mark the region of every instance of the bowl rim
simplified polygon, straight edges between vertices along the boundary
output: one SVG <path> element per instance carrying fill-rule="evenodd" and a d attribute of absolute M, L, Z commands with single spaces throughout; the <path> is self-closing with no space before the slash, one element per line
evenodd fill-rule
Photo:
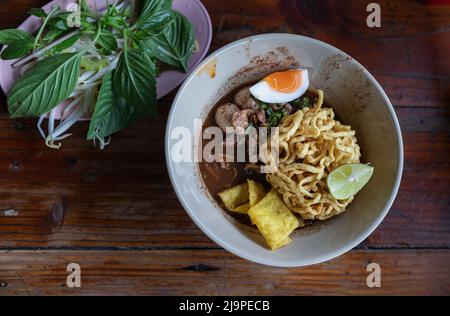
<path fill-rule="evenodd" d="M 170 180 L 177 196 L 183 207 L 195 224 L 214 242 L 226 250 L 242 258 L 252 262 L 268 266 L 281 267 L 298 267 L 311 265 L 321 263 L 337 257 L 347 252 L 355 247 L 368 237 L 379 225 L 388 213 L 394 201 L 398 191 L 403 173 L 404 153 L 402 134 L 399 122 L 394 109 L 387 95 L 381 86 L 371 73 L 355 59 L 348 54 L 329 44 L 319 40 L 309 37 L 295 34 L 283 33 L 267 33 L 246 37 L 232 42 L 213 52 L 196 67 L 186 79 L 179 89 L 173 102 L 167 120 L 165 134 L 165 152 L 166 164 Z M 398 149 L 398 164 L 394 186 L 392 191 L 382 211 L 376 219 L 361 233 L 353 238 L 353 240 L 329 253 L 312 259 L 277 260 L 251 256 L 244 251 L 237 249 L 223 241 L 221 237 L 212 230 L 205 226 L 196 216 L 194 212 L 181 194 L 180 186 L 175 180 L 169 147 L 170 139 L 170 130 L 175 112 L 176 106 L 181 96 L 187 88 L 190 82 L 201 68 L 217 56 L 228 50 L 247 42 L 260 39 L 269 40 L 272 38 L 283 38 L 287 40 L 298 39 L 306 40 L 335 51 L 349 57 L 360 67 L 382 97 L 389 112 L 395 130 Z"/>

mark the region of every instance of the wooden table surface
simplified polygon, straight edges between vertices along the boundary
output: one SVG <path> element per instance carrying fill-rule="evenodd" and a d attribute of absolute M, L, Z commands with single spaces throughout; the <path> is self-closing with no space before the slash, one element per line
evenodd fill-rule
<path fill-rule="evenodd" d="M 382 28 L 366 27 L 366 6 L 370 1 L 353 0 L 339 1 L 203 0 L 212 18 L 214 33 L 212 51 L 232 41 L 250 35 L 269 32 L 289 32 L 313 37 L 329 43 L 348 53 L 364 65 L 382 85 L 395 107 L 403 133 L 405 156 L 404 174 L 397 198 L 386 218 L 373 234 L 353 250 L 329 262 L 304 268 L 273 268 L 250 263 L 227 252 L 207 238 L 189 218 L 177 199 L 169 180 L 164 158 L 164 130 L 167 117 L 175 92 L 159 102 L 159 113 L 156 119 L 142 119 L 113 138 L 106 150 L 95 149 L 85 138 L 88 123 L 80 123 L 73 130 L 74 134 L 59 151 L 46 148 L 36 128 L 36 119 L 9 120 L 4 95 L 0 96 L 0 295 L 27 294 L 142 294 L 175 295 L 187 294 L 208 295 L 388 294 L 450 294 L 450 67 L 450 6 L 429 6 L 417 1 L 379 1 L 382 11 Z M 31 7 L 44 5 L 46 0 L 2 0 L 0 8 L 0 28 L 17 27 Z M 82 288 L 66 288 L 66 265 L 73 261 L 82 266 Z M 382 271 L 381 288 L 368 288 L 366 266 L 371 262 L 379 263 Z"/>

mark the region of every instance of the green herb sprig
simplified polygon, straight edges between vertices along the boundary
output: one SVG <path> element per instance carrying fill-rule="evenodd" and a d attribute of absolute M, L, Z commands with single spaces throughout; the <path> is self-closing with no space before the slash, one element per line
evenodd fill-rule
<path fill-rule="evenodd" d="M 284 109 L 274 110 L 266 103 L 252 96 L 256 103 L 258 108 L 261 109 L 265 111 L 266 121 L 268 125 L 268 127 L 274 127 L 278 126 L 281 121 L 283 117 L 287 115 L 287 113 Z"/>
<path fill-rule="evenodd" d="M 21 58 L 35 62 L 14 85 L 8 95 L 8 110 L 12 118 L 41 116 L 48 113 L 64 100 L 71 99 L 75 91 L 85 89 L 80 84 L 80 75 L 86 73 L 98 73 L 99 77 L 93 84 L 96 88 L 92 102 L 87 110 L 94 112 L 89 127 L 87 139 L 104 139 L 124 128 L 136 119 L 144 115 L 154 115 L 156 111 L 156 78 L 159 72 L 157 61 L 186 72 L 188 68 L 188 62 L 194 50 L 195 44 L 195 35 L 191 24 L 184 16 L 172 10 L 172 0 L 145 0 L 137 1 L 133 12 L 124 8 L 123 1 L 115 5 L 109 5 L 103 14 L 91 10 L 86 1 L 80 0 L 80 24 L 78 28 L 70 28 L 67 22 L 73 12 L 54 7 L 48 12 L 38 8 L 30 10 L 30 14 L 42 20 L 42 25 L 35 35 L 18 29 L 6 29 L 0 31 L 0 43 L 6 46 L 1 55 L 1 59 L 14 59 Z M 70 118 L 74 120 L 80 116 L 81 111 Z M 77 95 L 82 105 L 86 100 Z M 46 142 L 52 144 L 56 137 Z M 65 122 L 64 129 L 71 124 Z M 58 130 L 58 136 L 63 131 Z"/>
<path fill-rule="evenodd" d="M 309 97 L 307 96 L 302 96 L 290 102 L 291 105 L 298 109 L 301 109 L 305 107 L 309 107 L 311 102 Z"/>

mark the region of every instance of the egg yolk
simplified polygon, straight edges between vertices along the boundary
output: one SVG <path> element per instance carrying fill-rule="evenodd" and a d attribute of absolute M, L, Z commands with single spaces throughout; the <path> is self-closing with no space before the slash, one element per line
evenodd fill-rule
<path fill-rule="evenodd" d="M 300 70 L 287 70 L 289 71 L 276 72 L 269 75 L 264 80 L 272 89 L 279 92 L 290 93 L 296 91 L 300 87 L 301 83 L 301 77 Z"/>

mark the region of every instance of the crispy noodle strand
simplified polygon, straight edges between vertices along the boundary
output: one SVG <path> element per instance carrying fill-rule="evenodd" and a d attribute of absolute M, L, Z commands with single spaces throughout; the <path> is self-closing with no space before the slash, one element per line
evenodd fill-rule
<path fill-rule="evenodd" d="M 279 127 L 279 165 L 275 172 L 266 175 L 267 180 L 283 197 L 284 201 L 291 210 L 300 214 L 303 219 L 313 219 L 324 220 L 345 211 L 347 205 L 352 201 L 354 197 L 344 200 L 335 200 L 328 191 L 326 183 L 326 177 L 332 170 L 344 164 L 360 162 L 360 148 L 357 143 L 355 132 L 349 125 L 345 125 L 334 119 L 334 111 L 330 108 L 322 108 L 323 100 L 323 90 L 313 90 L 318 95 L 317 100 L 312 108 L 304 108 L 284 118 Z M 275 160 L 268 149 L 265 160 L 266 164 L 273 164 Z"/>

